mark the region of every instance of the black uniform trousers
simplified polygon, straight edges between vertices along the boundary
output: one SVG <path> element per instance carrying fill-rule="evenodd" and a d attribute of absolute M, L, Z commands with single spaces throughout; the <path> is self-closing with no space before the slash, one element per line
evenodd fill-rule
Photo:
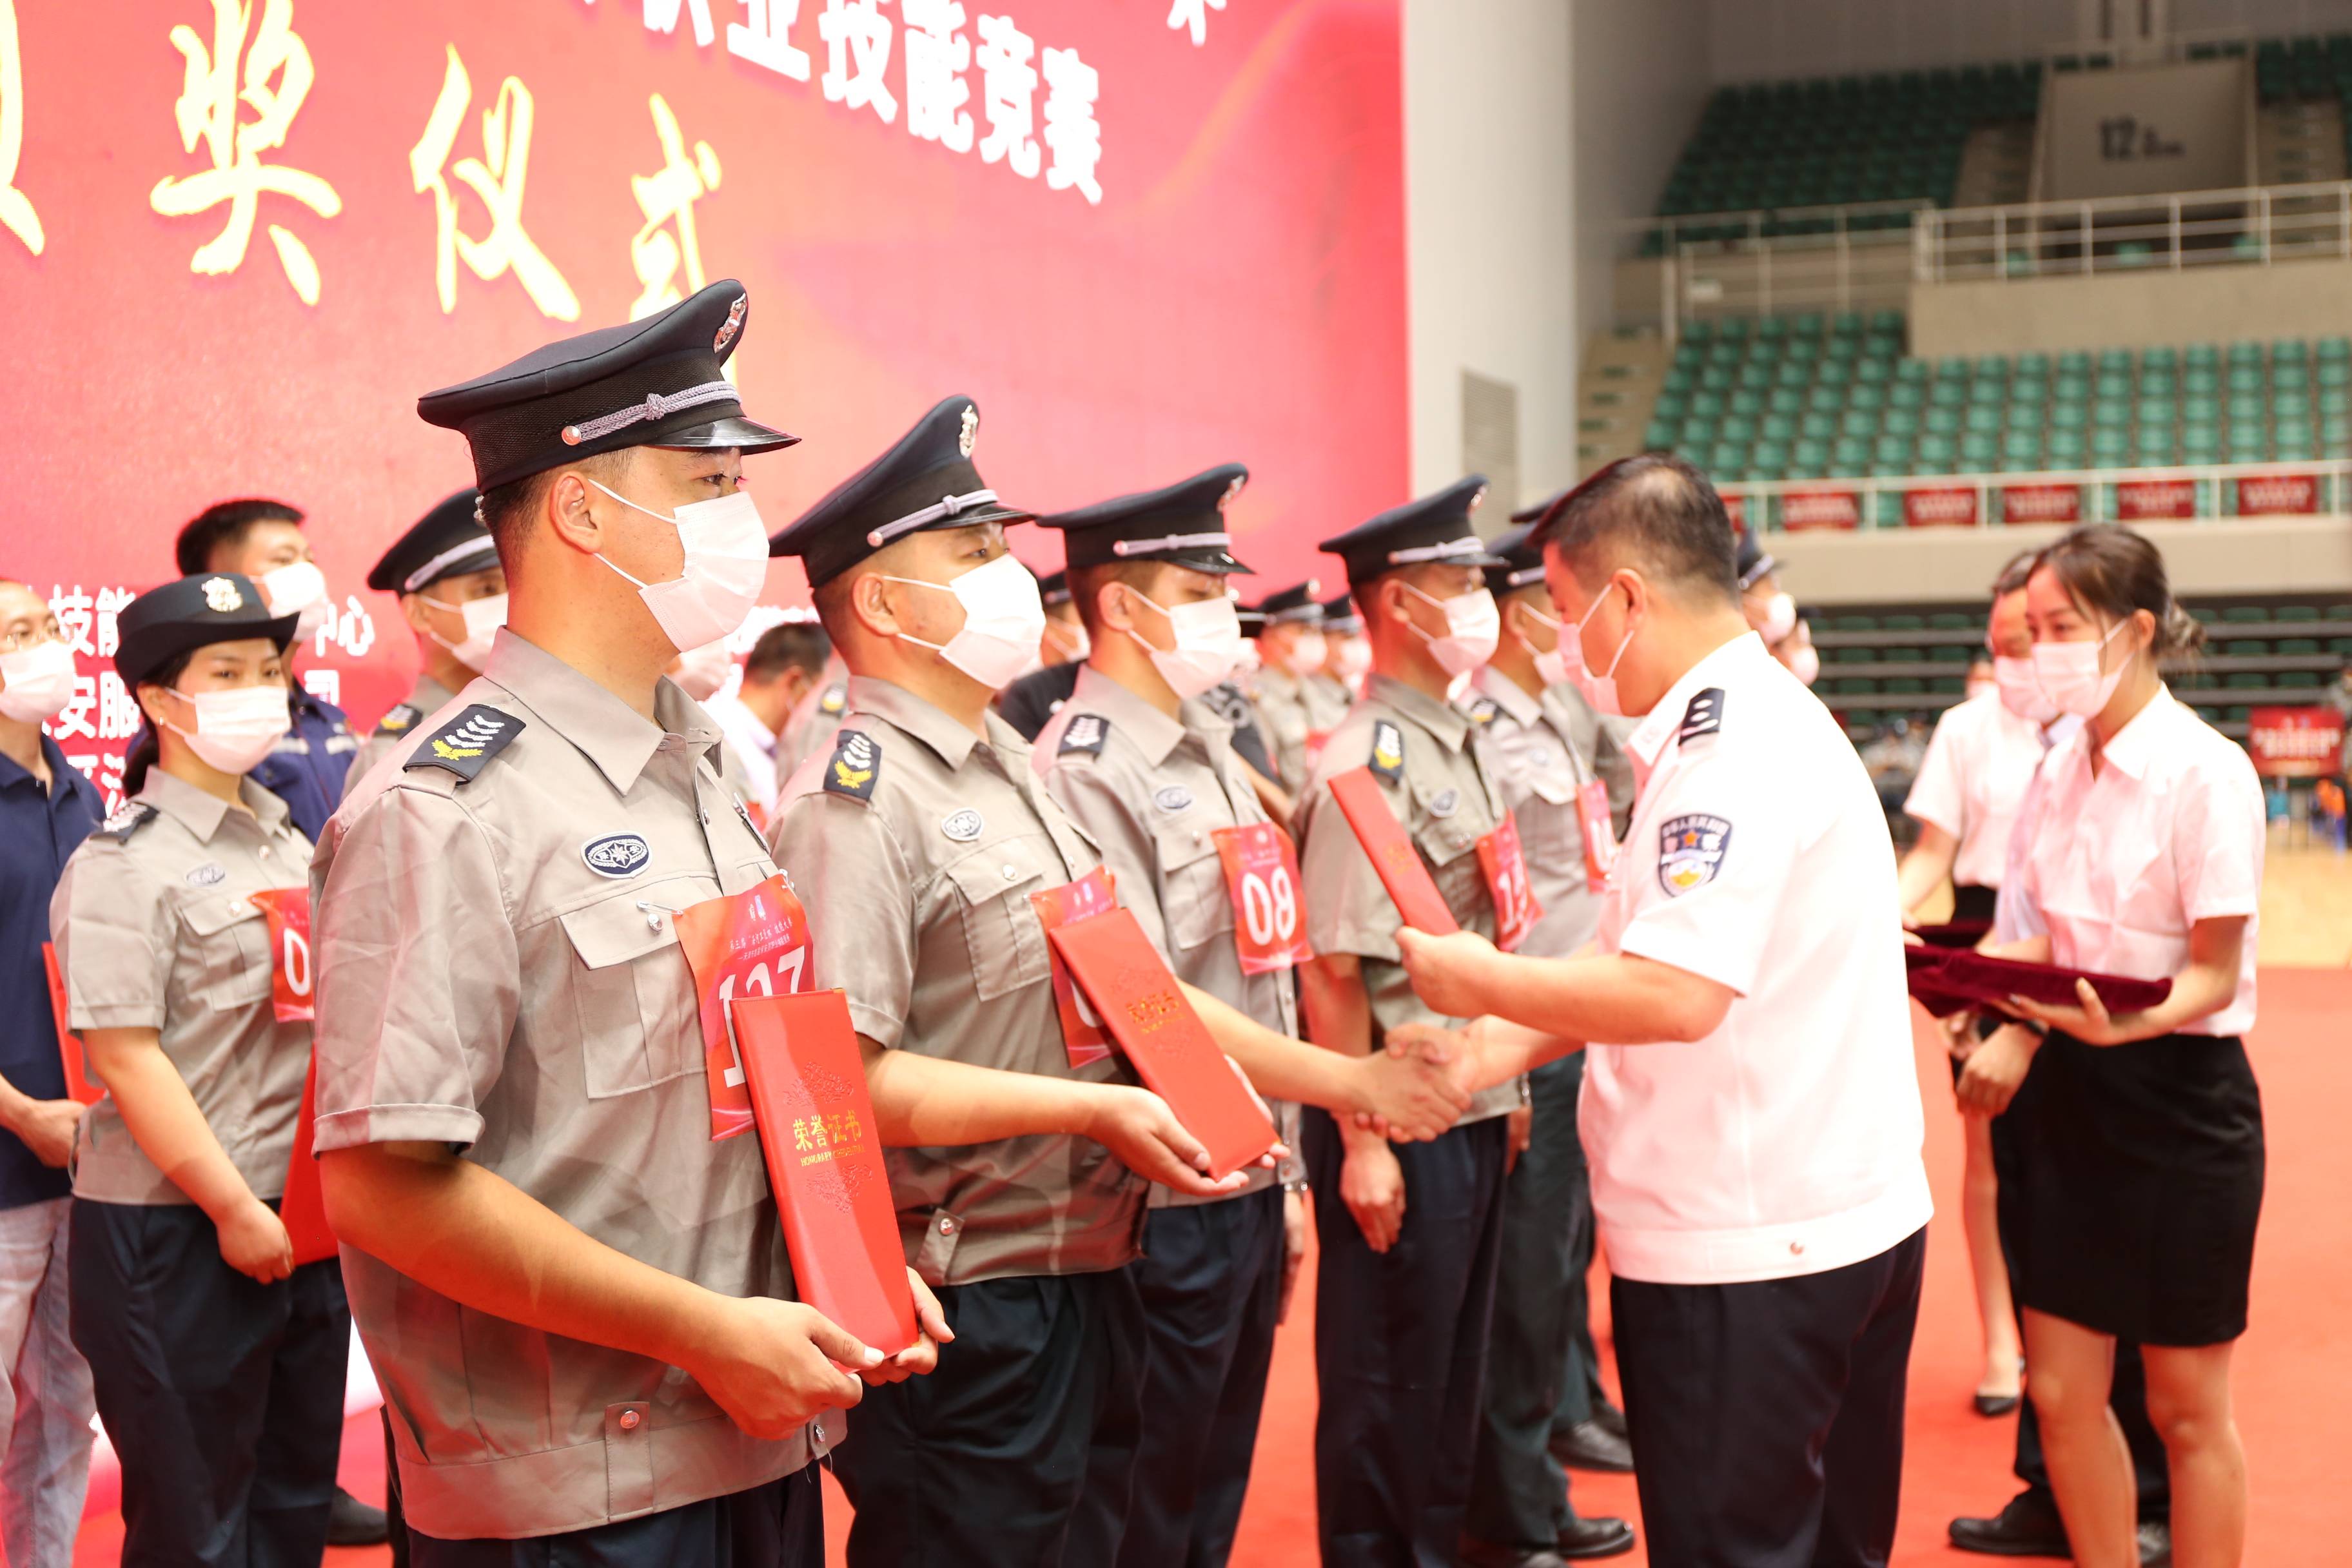
<path fill-rule="evenodd" d="M 1013 1278 L 939 1289 L 936 1293 L 955 1335 L 930 1375 L 869 1390 L 851 1414 L 851 1435 L 833 1455 L 833 1467 L 856 1513 L 848 1542 L 849 1568 L 1101 1568 L 1116 1561 L 1139 1436 L 1144 1320 L 1133 1277 L 1123 1268 L 1092 1274 Z"/>
<path fill-rule="evenodd" d="M 1328 1113 L 1307 1108 L 1303 1141 L 1315 1198 L 1319 1249 L 1315 1352 L 1321 1394 L 1315 1439 L 1320 1552 L 1324 1568 L 1452 1568 L 1466 1513 L 1502 1232 L 1506 1122 L 1499 1117 L 1456 1128 L 1433 1142 L 1392 1145 L 1404 1176 L 1406 1205 L 1401 1234 L 1387 1254 L 1372 1252 L 1339 1194 L 1344 1146 Z"/>
<path fill-rule="evenodd" d="M 69 1244 L 71 1336 L 91 1368 L 98 1410 L 121 1459 L 124 1563 L 316 1568 L 322 1555 L 340 1450 L 351 1322 L 336 1259 L 303 1265 L 289 1279 L 264 1286 L 223 1261 L 211 1219 L 193 1205 L 127 1205 L 77 1199 Z"/>
<path fill-rule="evenodd" d="M 2116 1340 L 2109 1400 L 2131 1454 L 2139 1517 L 2144 1521 L 2169 1521 L 2170 1498 L 2168 1453 L 2147 1414 L 2144 1362 L 2137 1343 Z M 2011 1276 L 2012 1300 L 2018 1300 L 2029 1199 L 2024 1143 L 2037 1134 L 2040 1094 L 2035 1075 L 2030 1071 L 2005 1112 L 1991 1121 L 1990 1137 L 1998 1185 L 1997 1227 L 2003 1256 Z M 2033 1503 L 2056 1519 L 2057 1510 L 2040 1439 L 2036 1412 L 2030 1397 L 2021 1401 L 2012 1468 Z M 2019 1308 L 2020 1331 L 2022 1334 L 2022 1309 Z"/>
<path fill-rule="evenodd" d="M 1926 1247 L 1924 1229 L 1872 1258 L 1813 1275 L 1727 1285 L 1677 1285 L 1612 1279 L 1612 1318 L 1650 1562 L 1663 1568 L 1884 1568 L 1891 1552 L 1899 1500 L 1907 1366 L 1920 1297 Z"/>
<path fill-rule="evenodd" d="M 1493 1330 L 1465 1529 L 1480 1541 L 1533 1548 L 1551 1545 L 1571 1517 L 1566 1473 L 1548 1450 L 1568 1378 L 1576 1378 L 1576 1399 L 1586 1398 L 1573 1337 L 1585 1304 L 1582 1267 L 1591 1261 L 1593 1230 L 1587 1171 L 1575 1121 L 1583 1059 L 1579 1051 L 1538 1068 L 1528 1076 L 1533 1111 L 1529 1144 L 1507 1178 Z"/>
<path fill-rule="evenodd" d="M 1237 1199 L 1153 1209 L 1146 1219 L 1145 1257 L 1129 1267 L 1141 1298 L 1147 1337 L 1141 1439 L 1117 1558 L 1118 1568 L 1223 1568 L 1230 1557 L 1247 1485 L 1277 1326 L 1285 1258 L 1284 1194 L 1278 1185 Z M 1086 1506 L 1090 1512 L 1107 1502 L 1090 1493 Z"/>
<path fill-rule="evenodd" d="M 759 1487 L 621 1521 L 551 1536 L 453 1541 L 408 1532 L 407 1561 L 420 1568 L 824 1568 L 823 1501 L 818 1465 L 812 1463 L 789 1476 Z"/>

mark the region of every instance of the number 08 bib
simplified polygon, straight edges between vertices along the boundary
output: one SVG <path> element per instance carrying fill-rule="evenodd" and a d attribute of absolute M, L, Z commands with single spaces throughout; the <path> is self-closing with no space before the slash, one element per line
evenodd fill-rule
<path fill-rule="evenodd" d="M 1218 828 L 1213 835 L 1225 872 L 1228 892 L 1235 915 L 1235 941 L 1243 972 L 1253 974 L 1290 968 L 1313 956 L 1305 934 L 1299 891 L 1300 879 L 1295 851 L 1289 837 L 1271 823 Z"/>

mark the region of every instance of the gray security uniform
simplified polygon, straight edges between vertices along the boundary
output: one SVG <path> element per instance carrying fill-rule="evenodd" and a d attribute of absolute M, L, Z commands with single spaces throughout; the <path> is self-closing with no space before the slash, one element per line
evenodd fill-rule
<path fill-rule="evenodd" d="M 377 725 L 362 742 L 352 764 L 348 787 L 354 787 L 365 773 L 412 737 L 416 726 L 437 714 L 454 700 L 456 695 L 429 675 L 420 674 L 407 697 L 386 711 Z"/>

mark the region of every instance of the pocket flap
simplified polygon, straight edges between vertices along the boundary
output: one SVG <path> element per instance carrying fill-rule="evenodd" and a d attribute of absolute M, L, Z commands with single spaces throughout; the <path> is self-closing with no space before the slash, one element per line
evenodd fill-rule
<path fill-rule="evenodd" d="M 1155 834 L 1157 853 L 1163 876 L 1171 876 L 1204 859 L 1217 859 L 1219 851 L 1214 833 L 1205 828 L 1171 826 L 1159 829 Z"/>
<path fill-rule="evenodd" d="M 194 934 L 202 937 L 214 935 L 243 921 L 265 919 L 264 910 L 242 896 L 222 893 L 215 893 L 180 905 L 179 917 Z"/>
<path fill-rule="evenodd" d="M 559 921 L 586 968 L 598 969 L 625 963 L 677 942 L 669 905 L 677 900 L 660 897 L 642 897 L 654 889 L 632 889 L 630 892 L 578 908 L 561 916 Z"/>
<path fill-rule="evenodd" d="M 1016 890 L 1024 894 L 1042 890 L 1045 879 L 1040 872 L 1024 866 L 1012 845 L 972 852 L 945 868 L 945 874 L 971 906 L 979 906 Z"/>

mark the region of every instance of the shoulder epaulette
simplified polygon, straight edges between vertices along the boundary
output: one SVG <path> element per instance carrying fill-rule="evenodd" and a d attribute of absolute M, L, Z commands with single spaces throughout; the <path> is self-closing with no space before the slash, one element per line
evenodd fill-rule
<path fill-rule="evenodd" d="M 1404 741 L 1401 728 L 1391 720 L 1375 720 L 1373 726 L 1369 766 L 1373 773 L 1386 783 L 1394 784 L 1402 777 L 1404 765 Z"/>
<path fill-rule="evenodd" d="M 484 704 L 473 704 L 464 709 L 410 754 L 404 770 L 442 768 L 467 783 L 476 778 L 491 759 L 506 747 L 526 725 L 522 720 Z"/>
<path fill-rule="evenodd" d="M 1108 721 L 1092 713 L 1081 713 L 1073 717 L 1064 731 L 1056 750 L 1056 756 L 1082 753 L 1100 756 L 1110 727 Z"/>
<path fill-rule="evenodd" d="M 839 715 L 845 710 L 845 684 L 835 682 L 824 689 L 818 701 L 818 710 L 829 715 Z"/>
<path fill-rule="evenodd" d="M 870 804 L 878 778 L 882 758 L 877 740 L 864 731 L 846 728 L 838 732 L 835 747 L 824 771 L 824 791 Z"/>
<path fill-rule="evenodd" d="M 1697 692 L 1687 706 L 1679 731 L 1679 741 L 1685 744 L 1700 737 L 1718 732 L 1721 727 L 1726 694 L 1722 688 L 1708 688 Z"/>
<path fill-rule="evenodd" d="M 421 710 L 413 705 L 404 702 L 394 706 L 383 716 L 375 731 L 378 735 L 390 737 L 403 734 L 423 716 Z"/>
<path fill-rule="evenodd" d="M 1493 699 L 1481 695 L 1465 706 L 1465 714 L 1475 725 L 1483 728 L 1491 724 L 1499 711 L 1499 707 Z"/>
<path fill-rule="evenodd" d="M 120 843 L 126 842 L 140 827 L 158 815 L 157 807 L 142 802 L 130 801 L 118 807 L 91 836 Z"/>

